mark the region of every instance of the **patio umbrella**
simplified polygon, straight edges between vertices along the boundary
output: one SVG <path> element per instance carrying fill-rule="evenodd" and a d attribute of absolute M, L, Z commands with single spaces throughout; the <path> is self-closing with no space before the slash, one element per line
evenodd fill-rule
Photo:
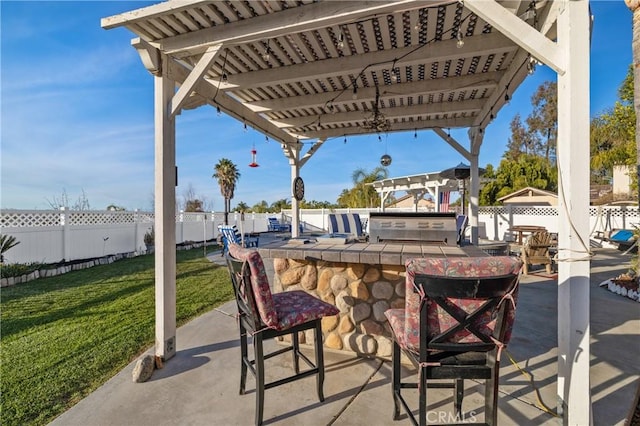
<path fill-rule="evenodd" d="M 470 175 L 470 166 L 460 162 L 457 166 L 450 168 L 444 170 L 439 173 L 444 178 L 461 180 L 462 179 L 467 179 Z M 479 168 L 479 175 L 483 175 L 486 170 L 482 168 Z"/>

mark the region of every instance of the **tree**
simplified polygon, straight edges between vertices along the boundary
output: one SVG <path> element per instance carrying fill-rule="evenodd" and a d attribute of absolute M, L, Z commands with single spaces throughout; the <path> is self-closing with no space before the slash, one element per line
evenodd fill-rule
<path fill-rule="evenodd" d="M 90 204 L 87 195 L 83 189 L 74 204 L 70 205 L 69 197 L 67 193 L 65 188 L 63 188 L 61 196 L 59 198 L 54 196 L 52 200 L 46 199 L 51 208 L 55 210 L 59 210 L 64 207 L 64 208 L 72 210 L 90 210 Z"/>
<path fill-rule="evenodd" d="M 540 154 L 544 154 L 545 159 L 555 164 L 556 152 L 557 128 L 558 125 L 557 120 L 558 111 L 557 100 L 557 83 L 548 81 L 540 85 L 534 94 L 531 98 L 533 110 L 526 120 L 530 133 L 533 133 L 532 137 L 536 142 L 536 148 L 541 150 Z"/>
<path fill-rule="evenodd" d="M 633 71 L 630 67 L 628 72 L 618 91 L 619 98 L 615 103 L 613 107 L 593 118 L 591 122 L 591 135 L 590 139 L 592 182 L 598 183 L 608 182 L 612 175 L 612 169 L 614 165 L 627 165 L 632 166 L 637 163 L 635 138 L 636 130 L 636 114 L 632 104 L 633 96 Z M 633 180 L 633 185 L 637 187 L 637 178 Z"/>
<path fill-rule="evenodd" d="M 269 206 L 266 200 L 259 201 L 261 202 L 255 204 L 251 209 L 253 212 L 258 213 L 264 213 L 268 212 L 269 208 Z"/>
<path fill-rule="evenodd" d="M 291 202 L 286 199 L 281 199 L 272 203 L 269 209 L 270 212 L 279 212 L 285 209 L 292 209 Z"/>
<path fill-rule="evenodd" d="M 378 205 L 379 196 L 373 187 L 367 184 L 384 179 L 388 177 L 388 171 L 385 167 L 379 166 L 369 172 L 361 168 L 356 169 L 351 176 L 354 184 L 353 188 L 343 190 L 337 201 L 339 206 L 344 207 L 374 207 Z"/>
<path fill-rule="evenodd" d="M 247 204 L 241 201 L 236 205 L 234 211 L 239 212 L 250 212 L 251 210 Z"/>
<path fill-rule="evenodd" d="M 203 212 L 204 203 L 202 199 L 197 197 L 195 189 L 193 185 L 190 182 L 183 194 L 184 204 L 184 212 Z"/>
<path fill-rule="evenodd" d="M 324 208 L 326 209 L 330 209 L 338 207 L 338 205 L 334 203 L 332 203 L 328 201 L 317 201 L 315 200 L 307 201 L 303 199 L 300 204 L 300 208 L 309 209 L 320 209 Z"/>
<path fill-rule="evenodd" d="M 234 195 L 236 184 L 240 177 L 240 173 L 236 165 L 230 160 L 222 157 L 214 167 L 215 173 L 211 176 L 218 181 L 222 195 L 225 200 L 224 213 L 224 221 L 225 225 L 228 225 L 228 214 L 230 210 L 230 202 Z"/>
<path fill-rule="evenodd" d="M 632 41 L 633 63 L 630 68 L 633 70 L 633 100 L 634 110 L 636 117 L 635 124 L 636 160 L 636 182 L 639 204 L 640 202 L 640 121 L 640 34 L 640 0 L 625 0 L 625 2 L 633 14 L 633 37 Z"/>
<path fill-rule="evenodd" d="M 495 205 L 497 199 L 523 188 L 528 187 L 532 187 L 557 192 L 557 168 L 544 158 L 540 156 L 532 154 L 523 154 L 516 160 L 503 159 L 494 174 L 492 165 L 488 165 L 484 177 L 492 179 L 491 181 L 484 185 L 480 192 L 480 205 Z"/>
<path fill-rule="evenodd" d="M 510 122 L 511 136 L 508 140 L 507 149 L 503 157 L 509 160 L 517 160 L 522 155 L 533 153 L 536 151 L 537 140 L 535 135 L 528 130 L 522 122 L 520 114 L 516 114 Z"/>

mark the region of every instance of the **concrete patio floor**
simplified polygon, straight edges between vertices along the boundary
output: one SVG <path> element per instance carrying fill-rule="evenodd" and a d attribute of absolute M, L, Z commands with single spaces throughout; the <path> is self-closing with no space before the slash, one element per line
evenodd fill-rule
<path fill-rule="evenodd" d="M 239 346 L 234 303 L 227 303 L 179 328 L 177 335 L 177 354 L 146 383 L 132 383 L 133 362 L 105 384 L 51 423 L 57 425 L 248 425 L 254 422 L 255 393 L 253 377 L 247 379 L 248 395 L 238 396 L 239 376 Z M 311 377 L 268 390 L 265 398 L 264 423 L 276 425 L 399 425 L 411 424 L 405 415 L 400 421 L 392 421 L 391 372 L 389 361 L 378 359 L 367 359 L 325 349 L 325 402 L 319 403 L 315 390 L 315 379 Z M 626 271 L 629 257 L 616 250 L 597 248 L 591 269 L 591 381 L 594 425 L 623 425 L 630 411 L 640 376 L 638 356 L 640 352 L 640 304 L 599 287 L 599 283 Z M 516 368 L 505 354 L 502 358 L 499 409 L 499 423 L 506 425 L 558 425 L 563 421 L 540 408 L 541 402 L 555 412 L 556 406 L 557 318 L 557 277 L 532 274 L 522 278 L 514 336 L 508 350 L 518 364 L 532 375 L 533 382 Z M 468 381 L 463 409 L 468 422 L 472 416 L 483 417 L 482 383 Z M 430 420 L 453 411 L 451 390 L 429 389 Z M 286 355 L 269 360 L 266 379 L 288 375 L 291 371 L 291 357 Z M 222 259 L 219 253 L 209 256 L 218 265 Z M 408 367 L 405 371 L 409 375 L 414 371 Z"/>

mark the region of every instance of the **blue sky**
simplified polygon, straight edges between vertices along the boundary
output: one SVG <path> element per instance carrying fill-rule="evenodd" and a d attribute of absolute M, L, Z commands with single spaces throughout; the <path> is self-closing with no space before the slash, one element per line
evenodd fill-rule
<path fill-rule="evenodd" d="M 84 190 L 92 209 L 103 209 L 112 204 L 131 209 L 151 210 L 153 195 L 153 81 L 129 41 L 135 36 L 126 29 L 102 30 L 100 18 L 146 6 L 149 2 L 48 1 L 40 2 L 2 0 L 0 4 L 1 25 L 0 30 L 1 185 L 0 204 L 2 208 L 47 209 L 50 201 L 66 192 L 73 203 Z M 278 143 L 252 130 L 244 131 L 242 124 L 224 115 L 218 116 L 213 108 L 205 107 L 185 112 L 178 117 L 176 151 L 180 177 L 176 195 L 180 201 L 190 185 L 211 210 L 222 210 L 224 205 L 217 183 L 210 177 L 219 158 L 228 158 L 238 165 L 241 175 L 232 205 L 242 201 L 251 206 L 265 199 L 269 203 L 290 196 L 290 168 Z M 307 200 L 335 201 L 342 190 L 352 186 L 351 175 L 358 168 L 371 170 L 379 165 L 380 156 L 387 153 L 394 159 L 389 169 L 389 176 L 401 176 L 441 170 L 458 164 L 462 159 L 458 153 L 431 131 L 422 131 L 414 138 L 413 132 L 383 136 L 381 141 L 375 136 L 341 138 L 328 141 L 300 171 L 305 183 Z M 591 116 L 612 107 L 631 60 L 631 14 L 622 0 L 591 2 L 594 18 L 591 64 Z M 486 131 L 480 158 L 481 167 L 489 163 L 498 166 L 509 136 L 509 122 L 517 112 L 524 118 L 530 113 L 530 96 L 543 81 L 556 79 L 555 72 L 539 66 L 534 75 L 525 80 Z M 468 146 L 466 129 L 451 132 L 464 146 Z M 260 168 L 248 168 L 254 144 Z"/>

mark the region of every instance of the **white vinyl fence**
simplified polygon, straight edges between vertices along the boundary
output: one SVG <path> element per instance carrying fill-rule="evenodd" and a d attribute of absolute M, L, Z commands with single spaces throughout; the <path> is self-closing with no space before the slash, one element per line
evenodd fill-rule
<path fill-rule="evenodd" d="M 29 263 L 33 262 L 52 263 L 82 259 L 88 259 L 123 253 L 144 253 L 146 249 L 143 239 L 144 234 L 153 227 L 154 216 L 153 212 L 129 211 L 73 211 L 64 209 L 59 211 L 53 210 L 1 210 L 0 216 L 1 233 L 15 237 L 19 244 L 7 251 L 4 256 L 6 263 Z M 176 244 L 194 242 L 215 241 L 218 235 L 217 226 L 224 223 L 224 212 L 193 213 L 181 212 L 176 215 Z M 267 232 L 267 216 L 283 219 L 281 215 L 247 213 L 243 216 L 238 213 L 229 213 L 229 224 L 235 225 L 244 232 Z"/>
<path fill-rule="evenodd" d="M 121 253 L 143 253 L 146 249 L 142 237 L 153 225 L 153 212 L 130 211 L 119 212 L 111 211 L 1 210 L 0 215 L 1 233 L 14 236 L 20 243 L 5 253 L 5 262 L 10 263 L 28 263 L 32 262 L 51 263 L 94 258 Z M 479 236 L 483 239 L 503 241 L 513 238 L 508 229 L 516 225 L 542 225 L 552 232 L 558 232 L 557 207 L 508 207 L 480 207 L 479 212 Z M 218 235 L 217 226 L 224 222 L 224 212 L 189 213 L 181 212 L 176 215 L 176 244 L 193 242 L 214 241 Z M 631 229 L 640 222 L 637 207 L 590 207 L 590 227 L 592 236 L 598 231 L 622 228 Z M 332 212 L 358 212 L 363 220 L 367 222 L 370 211 L 381 211 L 377 209 L 302 209 L 301 214 L 301 225 L 304 232 L 325 232 L 328 228 L 327 215 Z M 275 217 L 284 222 L 291 222 L 291 210 L 285 211 L 280 214 L 268 214 L 246 213 L 243 218 L 239 213 L 229 213 L 229 223 L 237 226 L 243 233 L 267 231 L 268 217 Z M 387 209 L 386 212 L 403 211 L 414 211 L 411 209 Z"/>

